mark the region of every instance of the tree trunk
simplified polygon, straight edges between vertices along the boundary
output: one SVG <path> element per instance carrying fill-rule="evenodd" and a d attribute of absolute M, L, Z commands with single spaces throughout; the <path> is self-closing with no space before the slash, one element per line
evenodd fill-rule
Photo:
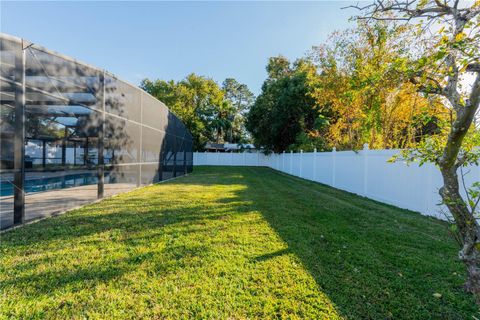
<path fill-rule="evenodd" d="M 464 286 L 467 291 L 473 294 L 478 304 L 480 304 L 480 227 L 474 216 L 470 211 L 462 197 L 459 191 L 459 184 L 456 166 L 441 166 L 440 169 L 443 177 L 444 185 L 440 190 L 440 194 L 444 202 L 455 219 L 462 242 L 463 246 L 459 252 L 459 259 L 466 265 L 468 278 Z"/>
<path fill-rule="evenodd" d="M 217 129 L 216 136 L 216 143 L 219 144 L 220 144 L 220 143 L 223 139 L 223 132 L 222 127 L 218 127 Z"/>

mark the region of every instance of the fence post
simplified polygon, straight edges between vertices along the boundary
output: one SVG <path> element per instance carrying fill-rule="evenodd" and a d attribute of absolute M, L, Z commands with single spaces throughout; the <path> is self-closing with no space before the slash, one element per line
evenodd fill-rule
<path fill-rule="evenodd" d="M 293 150 L 291 150 L 290 153 L 290 167 L 289 174 L 292 174 L 293 176 Z"/>
<path fill-rule="evenodd" d="M 316 165 L 317 155 L 317 150 L 318 149 L 314 148 L 313 157 L 313 181 L 317 181 L 316 174 L 316 169 L 317 163 Z"/>
<path fill-rule="evenodd" d="M 336 187 L 336 147 L 333 147 L 332 154 L 332 186 L 335 187 Z"/>
<path fill-rule="evenodd" d="M 366 196 L 367 196 L 368 192 L 368 162 L 369 148 L 369 144 L 367 143 L 365 143 L 363 147 L 363 157 L 364 167 L 363 171 L 364 171 L 363 191 L 363 195 Z"/>
<path fill-rule="evenodd" d="M 300 150 L 300 164 L 299 177 L 302 177 L 303 165 L 303 150 Z"/>
<path fill-rule="evenodd" d="M 282 171 L 285 172 L 286 172 L 285 169 L 285 151 L 283 151 L 282 154 Z"/>
<path fill-rule="evenodd" d="M 243 165 L 246 166 L 246 153 L 244 149 L 243 154 Z"/>

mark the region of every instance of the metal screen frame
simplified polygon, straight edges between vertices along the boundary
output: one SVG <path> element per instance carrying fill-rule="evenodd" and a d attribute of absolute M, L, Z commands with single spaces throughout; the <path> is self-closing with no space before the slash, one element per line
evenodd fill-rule
<path fill-rule="evenodd" d="M 30 220 L 25 204 L 25 198 L 29 191 L 25 188 L 26 176 L 32 172 L 36 173 L 47 172 L 54 177 L 56 171 L 71 172 L 88 171 L 96 172 L 97 200 L 105 197 L 105 185 L 125 181 L 130 185 L 141 186 L 180 176 L 191 172 L 193 167 L 192 137 L 182 122 L 161 102 L 136 86 L 120 79 L 111 73 L 49 50 L 19 38 L 0 33 L 0 52 L 2 120 L 2 128 L 13 128 L 13 136 L 2 133 L 1 148 L 5 148 L 2 152 L 2 165 L 0 172 L 13 189 L 13 210 L 1 214 L 13 214 L 13 226 Z M 41 149 L 41 153 L 36 157 L 26 156 L 26 147 L 29 143 Z M 55 145 L 55 153 L 61 148 L 61 156 L 47 159 L 47 145 Z M 7 60 L 13 54 L 15 60 L 13 69 Z M 12 226 L 0 225 L 0 229 Z M 34 131 L 31 122 L 36 122 Z M 84 155 L 78 156 L 81 150 Z M 73 151 L 73 165 L 71 160 Z"/>

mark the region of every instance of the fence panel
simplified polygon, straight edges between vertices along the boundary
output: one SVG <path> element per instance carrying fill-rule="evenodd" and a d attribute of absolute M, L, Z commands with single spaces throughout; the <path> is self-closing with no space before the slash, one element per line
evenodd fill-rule
<path fill-rule="evenodd" d="M 316 153 L 316 160 L 314 165 L 316 174 L 315 181 L 325 184 L 333 186 L 334 182 L 333 176 L 333 172 L 334 168 L 333 161 L 334 160 L 333 153 Z"/>

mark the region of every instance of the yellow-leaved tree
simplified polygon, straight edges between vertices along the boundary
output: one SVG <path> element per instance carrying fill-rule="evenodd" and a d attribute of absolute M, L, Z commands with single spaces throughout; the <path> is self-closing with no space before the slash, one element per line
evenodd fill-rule
<path fill-rule="evenodd" d="M 316 81 L 314 96 L 321 108 L 328 109 L 332 115 L 327 135 L 328 143 L 338 149 L 360 149 L 367 142 L 371 148 L 385 149 L 410 147 L 419 142 L 423 137 L 439 133 L 443 121 L 447 120 L 449 112 L 437 98 L 428 97 L 418 91 L 415 85 L 405 79 L 403 75 L 398 73 L 398 65 L 407 63 L 408 50 L 402 38 L 411 32 L 405 27 L 392 27 L 380 22 L 368 23 L 361 20 L 357 28 L 339 33 L 334 33 L 326 44 L 313 48 L 310 57 L 316 64 L 321 74 L 312 81 Z"/>

